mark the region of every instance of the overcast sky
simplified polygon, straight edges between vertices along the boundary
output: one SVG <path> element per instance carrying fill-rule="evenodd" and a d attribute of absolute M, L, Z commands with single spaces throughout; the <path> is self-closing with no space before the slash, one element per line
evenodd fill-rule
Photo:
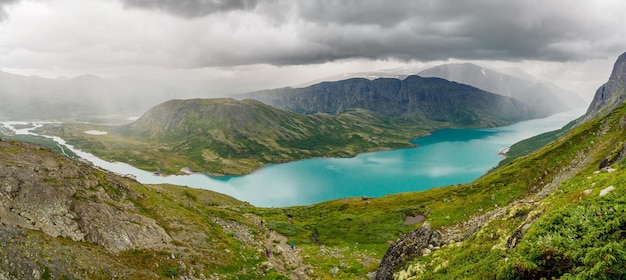
<path fill-rule="evenodd" d="M 517 67 L 529 73 L 552 81 L 565 88 L 590 96 L 600 84 L 606 81 L 616 57 L 626 51 L 626 0 L 535 0 L 513 1 L 491 0 L 413 0 L 401 1 L 337 0 L 333 1 L 247 0 L 0 0 L 0 70 L 12 73 L 50 77 L 92 74 L 106 77 L 131 76 L 160 79 L 181 79 L 204 80 L 215 92 L 236 92 L 295 85 L 337 74 L 403 67 L 413 67 L 440 63 L 468 61 L 492 68 Z"/>

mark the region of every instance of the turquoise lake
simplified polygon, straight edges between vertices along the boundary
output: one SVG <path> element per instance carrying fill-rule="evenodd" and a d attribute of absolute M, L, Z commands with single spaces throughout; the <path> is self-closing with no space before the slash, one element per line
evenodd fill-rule
<path fill-rule="evenodd" d="M 202 174 L 171 176 L 155 176 L 150 172 L 137 169 L 127 164 L 107 162 L 87 153 L 70 148 L 82 157 L 105 169 L 122 174 L 133 174 L 139 182 L 150 184 L 166 183 L 212 190 L 229 195 L 257 206 L 278 206 L 305 205 L 328 200 L 348 197 L 363 196 L 377 197 L 394 193 L 425 190 L 430 188 L 471 182 L 496 166 L 503 157 L 498 152 L 521 140 L 549 131 L 561 128 L 585 112 L 579 110 L 554 115 L 548 118 L 526 121 L 505 127 L 486 129 L 444 129 L 414 140 L 418 147 L 412 148 L 363 154 L 352 158 L 319 158 L 266 166 L 248 175 L 224 177 L 213 177 Z M 63 140 L 55 137 L 56 141 L 65 144 Z"/>

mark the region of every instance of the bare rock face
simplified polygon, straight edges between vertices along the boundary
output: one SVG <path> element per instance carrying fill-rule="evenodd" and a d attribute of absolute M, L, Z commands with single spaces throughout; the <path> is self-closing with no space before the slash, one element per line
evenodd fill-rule
<path fill-rule="evenodd" d="M 80 229 L 76 221 L 76 214 L 69 210 L 72 203 L 72 198 L 76 191 L 72 188 L 59 188 L 43 184 L 40 182 L 34 182 L 35 175 L 29 181 L 25 181 L 19 185 L 18 190 L 12 202 L 7 202 L 12 206 L 8 209 L 16 216 L 15 221 L 22 226 L 28 228 L 39 229 L 51 236 L 60 236 L 76 240 L 83 240 L 84 234 Z"/>
<path fill-rule="evenodd" d="M 112 251 L 120 251 L 135 248 L 147 247 L 156 244 L 169 243 L 171 239 L 164 229 L 157 224 L 155 220 L 136 214 L 117 209 L 109 205 L 87 201 L 76 206 L 74 210 L 79 218 L 77 224 L 84 234 L 84 241 L 100 244 Z"/>
<path fill-rule="evenodd" d="M 377 271 L 374 279 L 379 280 L 393 279 L 393 272 L 398 266 L 406 261 L 422 255 L 424 254 L 423 250 L 429 250 L 427 245 L 431 244 L 431 240 L 440 238 L 439 233 L 432 233 L 430 225 L 426 223 L 419 228 L 406 234 L 406 235 L 394 242 L 390 247 L 385 254 Z"/>
<path fill-rule="evenodd" d="M 0 220 L 3 224 L 38 230 L 55 237 L 59 236 L 77 241 L 84 241 L 98 244 L 113 252 L 167 243 L 171 241 L 170 235 L 154 220 L 136 213 L 137 209 L 131 201 L 140 195 L 120 181 L 118 177 L 96 170 L 84 164 L 64 158 L 38 146 L 16 142 L 0 141 Z"/>

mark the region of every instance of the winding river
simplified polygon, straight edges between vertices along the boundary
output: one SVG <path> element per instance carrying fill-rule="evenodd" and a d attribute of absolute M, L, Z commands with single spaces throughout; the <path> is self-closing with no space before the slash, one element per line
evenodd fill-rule
<path fill-rule="evenodd" d="M 81 157 L 104 169 L 121 174 L 133 174 L 139 182 L 149 184 L 167 183 L 211 190 L 229 195 L 257 206 L 280 206 L 303 205 L 334 199 L 358 196 L 371 196 L 376 197 L 395 193 L 424 190 L 436 187 L 471 182 L 498 164 L 502 157 L 498 152 L 521 140 L 549 131 L 561 128 L 569 122 L 583 114 L 583 109 L 553 115 L 547 118 L 526 121 L 504 127 L 485 129 L 446 129 L 437 131 L 430 135 L 412 140 L 420 146 L 415 148 L 369 153 L 350 158 L 319 158 L 266 166 L 250 174 L 241 176 L 214 177 L 203 174 L 157 176 L 124 163 L 104 161 L 91 154 L 76 149 L 59 137 L 51 137 L 58 143 L 72 150 Z M 3 126 L 13 129 L 18 134 L 33 134 L 27 129 L 14 129 L 13 125 L 25 122 L 2 122 Z"/>

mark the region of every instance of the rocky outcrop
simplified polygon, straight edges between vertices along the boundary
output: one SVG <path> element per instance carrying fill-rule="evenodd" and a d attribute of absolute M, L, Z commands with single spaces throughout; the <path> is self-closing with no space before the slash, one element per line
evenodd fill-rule
<path fill-rule="evenodd" d="M 408 233 L 393 243 L 385 254 L 377 271 L 374 279 L 379 280 L 393 279 L 394 270 L 400 265 L 406 261 L 419 256 L 423 255 L 430 245 L 438 246 L 442 235 L 437 231 L 431 232 L 430 224 L 426 223 L 417 229 Z"/>
<path fill-rule="evenodd" d="M 77 241 L 84 241 L 98 244 L 113 252 L 167 243 L 171 241 L 169 235 L 153 219 L 137 214 L 138 210 L 131 201 L 140 195 L 112 175 L 92 169 L 84 164 L 57 155 L 38 146 L 16 142 L 0 141 L 0 220 L 3 224 L 41 231 L 53 237 L 62 237 Z"/>
<path fill-rule="evenodd" d="M 507 240 L 506 247 L 507 252 L 512 249 L 516 247 L 523 238 L 528 228 L 530 228 L 536 219 L 540 217 L 542 213 L 541 212 L 537 212 L 532 215 L 531 216 L 526 218 L 525 222 L 520 226 L 511 234 Z"/>
<path fill-rule="evenodd" d="M 608 168 L 612 165 L 616 163 L 620 163 L 624 161 L 625 158 L 626 160 L 626 143 L 622 142 L 617 142 L 619 143 L 616 143 L 614 148 L 608 153 L 600 163 L 598 167 L 598 170 L 602 170 Z"/>
<path fill-rule="evenodd" d="M 84 201 L 77 204 L 73 210 L 78 219 L 77 224 L 84 237 L 81 241 L 85 241 L 99 244 L 112 251 L 119 251 L 137 248 L 143 248 L 170 242 L 171 238 L 163 228 L 157 224 L 155 220 L 146 217 L 138 214 L 134 214 L 110 205 L 88 201 Z"/>
<path fill-rule="evenodd" d="M 606 115 L 607 114 L 623 103 L 626 97 L 626 53 L 619 56 L 615 64 L 609 80 L 597 90 L 591 104 L 588 109 L 587 113 L 579 120 L 579 123 L 583 123 L 600 116 Z"/>

